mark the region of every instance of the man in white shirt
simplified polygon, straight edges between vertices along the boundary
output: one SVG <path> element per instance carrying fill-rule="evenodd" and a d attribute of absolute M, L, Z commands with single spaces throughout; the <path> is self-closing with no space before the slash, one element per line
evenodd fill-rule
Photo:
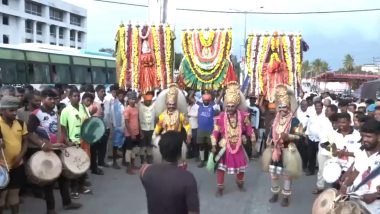
<path fill-rule="evenodd" d="M 366 182 L 364 179 L 368 179 L 367 177 L 376 169 L 380 166 L 380 123 L 372 119 L 365 122 L 361 128 L 362 145 L 362 149 L 355 153 L 355 162 L 352 168 L 346 173 L 347 177 L 343 182 L 342 187 L 340 190 L 340 194 L 344 195 L 349 192 L 353 192 L 359 196 L 358 202 L 370 213 L 380 213 L 380 175 L 378 174 L 373 177 Z"/>
<path fill-rule="evenodd" d="M 347 100 L 342 100 L 338 103 L 339 113 L 348 113 L 350 115 L 351 119 L 351 125 L 353 125 L 353 121 L 354 115 L 352 112 L 348 111 L 349 103 Z"/>
<path fill-rule="evenodd" d="M 139 110 L 139 119 L 141 131 L 141 135 L 140 156 L 140 157 L 143 163 L 145 159 L 146 156 L 146 160 L 149 165 L 153 162 L 153 154 L 152 145 L 153 147 L 152 139 L 155 123 L 155 112 L 154 108 L 155 106 L 153 100 L 153 94 L 148 93 L 143 96 L 143 102 L 140 102 L 138 106 Z"/>
<path fill-rule="evenodd" d="M 321 193 L 325 189 L 325 185 L 326 183 L 323 177 L 323 173 L 326 162 L 332 157 L 330 149 L 330 142 L 334 142 L 334 137 L 336 133 L 335 129 L 337 126 L 337 109 L 331 108 L 331 106 L 335 106 L 336 107 L 335 105 L 331 105 L 326 108 L 326 112 L 325 113 L 326 117 L 324 118 L 322 123 L 323 123 L 322 129 L 320 132 L 320 140 L 317 157 L 318 165 L 318 169 L 316 187 L 313 191 L 312 194 L 317 194 Z"/>
<path fill-rule="evenodd" d="M 351 119 L 349 113 L 337 113 L 338 121 L 338 129 L 335 134 L 332 144 L 332 152 L 334 157 L 337 157 L 337 162 L 341 165 L 342 169 L 342 175 L 350 168 L 354 161 L 354 154 L 359 151 L 361 146 L 360 142 L 361 138 L 360 133 L 351 126 L 350 123 Z M 333 186 L 337 189 L 341 189 L 340 188 L 339 182 L 335 182 Z"/>
<path fill-rule="evenodd" d="M 308 107 L 308 104 L 306 100 L 302 100 L 300 104 L 300 107 L 297 111 L 297 117 L 302 125 L 305 132 L 307 127 L 309 119 L 309 115 L 307 111 Z M 298 150 L 301 156 L 302 162 L 303 163 L 302 165 L 305 172 L 305 169 L 306 171 L 308 158 L 307 153 L 307 145 L 306 138 L 302 137 L 302 138 L 299 143 L 296 144 Z"/>
<path fill-rule="evenodd" d="M 311 116 L 308 123 L 305 134 L 307 135 L 308 141 L 307 139 L 308 145 L 308 162 L 306 174 L 308 176 L 313 175 L 315 174 L 316 164 L 316 159 L 319 146 L 320 138 L 320 134 L 322 129 L 325 124 L 324 122 L 326 118 L 325 114 L 322 113 L 323 107 L 323 105 L 321 101 L 316 101 L 314 104 L 316 114 Z"/>
<path fill-rule="evenodd" d="M 196 100 L 197 100 L 196 96 L 192 93 L 188 96 L 188 115 L 189 121 L 192 131 L 192 137 L 191 142 L 187 149 L 187 154 L 188 158 L 195 158 L 199 161 L 199 150 L 197 142 L 197 138 L 198 120 L 198 111 L 199 107 Z"/>

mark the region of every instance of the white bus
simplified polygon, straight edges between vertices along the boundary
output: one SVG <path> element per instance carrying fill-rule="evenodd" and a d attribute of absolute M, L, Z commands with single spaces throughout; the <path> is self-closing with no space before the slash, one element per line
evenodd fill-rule
<path fill-rule="evenodd" d="M 18 45 L 0 45 L 0 84 L 32 84 L 34 85 L 55 84 L 59 83 L 64 84 L 112 84 L 116 83 L 116 64 L 112 54 L 101 52 L 91 52 L 87 50 L 81 50 L 70 48 L 33 43 Z"/>

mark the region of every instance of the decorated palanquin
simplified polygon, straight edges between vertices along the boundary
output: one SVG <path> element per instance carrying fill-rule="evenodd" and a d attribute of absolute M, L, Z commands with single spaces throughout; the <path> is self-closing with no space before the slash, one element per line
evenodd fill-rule
<path fill-rule="evenodd" d="M 180 66 L 179 85 L 183 85 L 190 88 L 198 90 L 208 89 L 209 90 L 216 90 L 230 82 L 237 80 L 230 58 L 232 41 L 232 29 L 191 29 L 182 31 L 182 45 L 184 56 Z"/>
<path fill-rule="evenodd" d="M 116 67 L 118 82 L 121 87 L 126 87 L 139 90 L 143 93 L 157 89 L 163 89 L 173 82 L 173 41 L 175 37 L 170 25 L 142 25 L 144 26 L 130 24 L 126 26 L 120 25 L 116 35 Z"/>
<path fill-rule="evenodd" d="M 300 84 L 302 60 L 302 36 L 298 34 L 287 34 L 274 32 L 272 35 L 268 34 L 249 34 L 246 44 L 246 68 L 250 81 L 249 93 L 263 96 L 267 100 L 271 103 L 273 103 L 275 99 L 275 87 L 281 84 L 291 86 L 294 91 L 296 96 L 300 88 Z"/>

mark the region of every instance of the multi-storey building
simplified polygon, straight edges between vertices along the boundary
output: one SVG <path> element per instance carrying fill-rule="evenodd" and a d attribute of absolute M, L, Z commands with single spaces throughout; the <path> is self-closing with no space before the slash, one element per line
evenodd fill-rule
<path fill-rule="evenodd" d="M 81 49 L 86 47 L 87 23 L 87 13 L 86 9 L 58 0 L 0 0 L 0 43 L 7 44 L 34 43 L 40 43 Z"/>

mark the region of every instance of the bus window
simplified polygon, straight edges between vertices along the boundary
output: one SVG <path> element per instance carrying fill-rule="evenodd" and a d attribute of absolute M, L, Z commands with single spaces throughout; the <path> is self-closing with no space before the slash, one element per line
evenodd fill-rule
<path fill-rule="evenodd" d="M 71 79 L 70 68 L 68 65 L 52 65 L 51 68 L 51 74 L 52 82 L 55 83 L 71 83 Z"/>
<path fill-rule="evenodd" d="M 116 83 L 116 71 L 117 70 L 108 68 L 107 71 L 108 78 L 108 82 L 109 84 L 113 84 Z"/>
<path fill-rule="evenodd" d="M 0 82 L 2 83 L 15 84 L 22 84 L 26 83 L 26 76 L 25 67 L 24 63 L 20 62 L 8 62 L 0 61 Z"/>
<path fill-rule="evenodd" d="M 81 66 L 73 66 L 72 68 L 72 72 L 75 84 L 90 83 L 90 84 L 92 83 L 91 74 L 91 69 L 87 67 Z"/>
<path fill-rule="evenodd" d="M 107 74 L 105 70 L 105 68 L 96 67 L 92 67 L 92 73 L 93 83 L 98 84 L 103 84 L 107 83 Z"/>
<path fill-rule="evenodd" d="M 50 73 L 49 71 L 49 67 L 47 64 L 35 63 L 30 63 L 27 65 L 27 69 L 29 74 L 29 82 L 33 84 L 46 84 L 51 83 Z"/>

